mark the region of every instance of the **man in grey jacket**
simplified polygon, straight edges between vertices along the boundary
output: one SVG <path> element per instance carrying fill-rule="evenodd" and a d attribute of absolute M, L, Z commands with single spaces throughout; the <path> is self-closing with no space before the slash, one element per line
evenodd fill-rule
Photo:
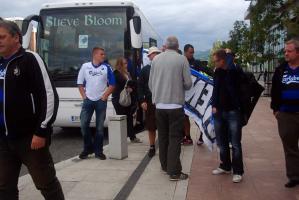
<path fill-rule="evenodd" d="M 192 83 L 188 60 L 183 56 L 177 53 L 177 51 L 179 46 L 177 37 L 171 36 L 166 39 L 166 51 L 156 56 L 152 62 L 149 81 L 149 87 L 152 93 L 152 100 L 156 107 L 156 117 L 159 140 L 159 156 L 162 169 L 164 171 L 169 175 L 171 181 L 183 180 L 188 178 L 187 174 L 182 173 L 182 168 L 180 160 L 181 144 L 183 138 L 184 120 L 184 110 L 183 106 L 185 101 L 185 90 L 191 89 Z"/>

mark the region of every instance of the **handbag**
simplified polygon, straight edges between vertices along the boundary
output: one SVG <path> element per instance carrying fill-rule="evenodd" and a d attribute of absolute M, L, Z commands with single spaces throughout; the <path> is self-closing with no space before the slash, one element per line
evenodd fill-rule
<path fill-rule="evenodd" d="M 130 92 L 127 91 L 127 87 L 128 79 L 125 85 L 123 90 L 121 91 L 119 99 L 119 104 L 122 106 L 127 107 L 131 105 L 131 97 Z"/>

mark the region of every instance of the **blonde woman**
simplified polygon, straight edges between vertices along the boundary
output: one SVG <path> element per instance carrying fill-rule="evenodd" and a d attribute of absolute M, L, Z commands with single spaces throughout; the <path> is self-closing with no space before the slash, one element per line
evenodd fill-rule
<path fill-rule="evenodd" d="M 118 58 L 116 63 L 114 72 L 113 72 L 115 77 L 116 83 L 114 92 L 112 94 L 112 102 L 116 112 L 119 115 L 126 115 L 127 117 L 127 133 L 132 143 L 141 143 L 140 139 L 136 137 L 133 127 L 133 115 L 136 110 L 137 102 L 137 94 L 136 96 L 137 91 L 136 82 L 132 80 L 131 79 L 130 75 L 127 69 L 127 60 L 123 57 L 119 57 L 121 58 Z M 132 101 L 130 105 L 126 107 L 119 104 L 119 100 L 121 91 L 123 90 L 126 84 L 127 82 L 127 89 L 130 93 Z"/>

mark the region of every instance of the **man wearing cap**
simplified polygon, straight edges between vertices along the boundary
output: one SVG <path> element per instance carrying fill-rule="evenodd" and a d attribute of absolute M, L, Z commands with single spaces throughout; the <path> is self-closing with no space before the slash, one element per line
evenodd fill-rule
<path fill-rule="evenodd" d="M 148 86 L 149 77 L 150 73 L 151 65 L 149 64 L 142 68 L 142 69 L 140 73 L 140 76 L 138 80 L 138 99 L 140 104 L 142 108 L 145 112 L 145 118 L 146 124 L 145 128 L 148 130 L 149 134 L 149 138 L 150 148 L 148 154 L 150 158 L 154 156 L 155 154 L 155 150 L 156 128 L 155 110 L 155 106 L 152 102 L 152 94 Z M 162 52 L 156 47 L 154 46 L 150 48 L 149 47 L 148 57 L 150 61 L 152 61 L 156 55 L 157 55 Z"/>

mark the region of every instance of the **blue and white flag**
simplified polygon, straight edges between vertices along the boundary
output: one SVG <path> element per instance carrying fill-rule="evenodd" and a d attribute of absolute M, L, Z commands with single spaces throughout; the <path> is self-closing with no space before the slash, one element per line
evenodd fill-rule
<path fill-rule="evenodd" d="M 191 89 L 185 92 L 185 104 L 184 108 L 185 110 L 185 114 L 192 118 L 196 123 L 203 134 L 203 138 L 204 142 L 208 147 L 211 151 L 213 148 L 213 144 L 215 144 L 216 140 L 212 115 L 212 110 L 211 99 L 213 91 L 213 79 L 206 75 L 200 72 L 194 71 L 196 70 L 191 69 L 191 72 L 193 85 Z"/>

